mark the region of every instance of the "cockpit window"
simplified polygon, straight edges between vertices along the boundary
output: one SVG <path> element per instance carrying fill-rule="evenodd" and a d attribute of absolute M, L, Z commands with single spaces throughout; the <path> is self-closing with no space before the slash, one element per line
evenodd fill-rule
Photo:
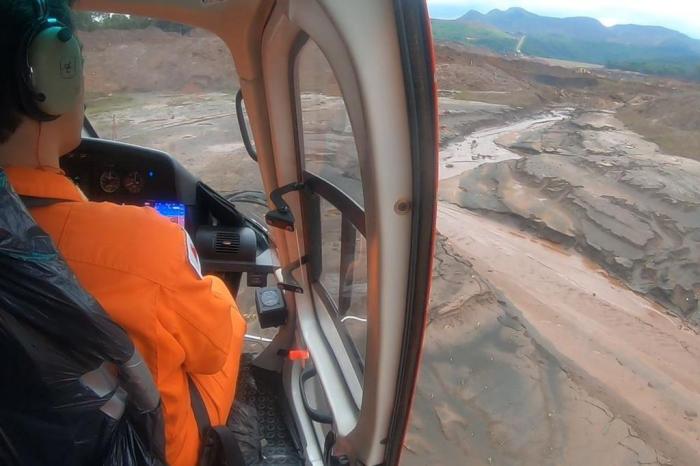
<path fill-rule="evenodd" d="M 345 101 L 341 94 L 338 83 L 328 62 L 320 49 L 313 41 L 309 41 L 301 50 L 297 58 L 299 100 L 303 122 L 303 140 L 305 169 L 332 182 L 359 204 L 364 204 L 359 161 L 352 128 Z"/>
<path fill-rule="evenodd" d="M 338 347 L 334 348 L 339 361 L 349 359 L 360 381 L 363 377 L 368 325 L 367 316 L 367 246 L 363 233 L 353 219 L 364 218 L 364 198 L 360 165 L 354 132 L 338 82 L 328 61 L 316 43 L 309 39 L 296 56 L 296 74 L 298 107 L 301 113 L 302 139 L 304 166 L 307 176 L 318 177 L 323 184 L 336 192 L 335 204 L 321 195 L 319 208 L 321 268 L 316 289 L 322 300 L 339 338 L 345 351 L 340 355 Z"/>
<path fill-rule="evenodd" d="M 228 48 L 220 38 L 206 31 L 177 23 L 126 15 L 81 12 L 76 19 L 85 59 L 86 115 L 101 137 L 165 151 L 173 156 L 193 174 L 224 195 L 244 191 L 260 191 L 262 186 L 257 164 L 247 155 L 239 133 L 235 110 L 235 94 L 239 86 L 237 73 Z"/>

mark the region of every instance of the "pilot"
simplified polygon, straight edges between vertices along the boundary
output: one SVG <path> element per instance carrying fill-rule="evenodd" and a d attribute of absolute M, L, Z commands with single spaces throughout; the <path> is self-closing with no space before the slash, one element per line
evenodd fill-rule
<path fill-rule="evenodd" d="M 0 162 L 16 192 L 24 198 L 38 224 L 48 233 L 83 285 L 128 333 L 150 368 L 161 394 L 166 422 L 166 454 L 169 465 L 192 466 L 197 462 L 200 440 L 189 388 L 192 383 L 202 397 L 212 425 L 225 425 L 233 401 L 246 324 L 226 286 L 215 277 L 201 275 L 196 253 L 186 232 L 150 208 L 90 202 L 59 168 L 59 157 L 73 150 L 80 142 L 84 108 L 82 62 L 79 43 L 73 35 L 69 0 L 0 0 L 0 151 Z"/>

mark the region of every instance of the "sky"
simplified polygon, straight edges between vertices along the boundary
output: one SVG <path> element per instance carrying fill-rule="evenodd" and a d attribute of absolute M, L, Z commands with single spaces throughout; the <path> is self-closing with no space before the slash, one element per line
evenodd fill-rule
<path fill-rule="evenodd" d="M 435 18 L 453 19 L 460 16 L 472 9 L 485 13 L 495 8 L 504 10 L 510 7 L 521 7 L 536 14 L 555 17 L 584 16 L 596 18 L 606 25 L 625 24 L 657 25 L 677 30 L 700 40 L 700 0 L 507 0 L 427 0 L 431 16 Z"/>

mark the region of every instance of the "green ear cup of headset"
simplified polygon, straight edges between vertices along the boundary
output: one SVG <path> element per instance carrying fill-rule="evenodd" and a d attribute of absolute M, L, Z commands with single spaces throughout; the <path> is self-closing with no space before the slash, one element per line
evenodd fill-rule
<path fill-rule="evenodd" d="M 75 109 L 82 92 L 83 82 L 83 67 L 81 49 L 78 40 L 69 29 L 57 24 L 43 29 L 34 36 L 27 50 L 27 62 L 30 72 L 29 78 L 34 97 L 34 104 L 39 111 L 50 117 L 57 117 Z"/>

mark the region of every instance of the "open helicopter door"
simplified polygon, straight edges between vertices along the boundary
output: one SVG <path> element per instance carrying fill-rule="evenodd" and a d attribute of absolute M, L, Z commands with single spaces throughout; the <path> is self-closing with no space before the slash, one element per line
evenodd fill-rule
<path fill-rule="evenodd" d="M 435 225 L 437 134 L 432 48 L 428 16 L 424 1 L 412 0 L 282 0 L 275 3 L 263 32 L 261 50 L 263 82 L 271 135 L 271 157 L 265 149 L 257 153 L 265 181 L 276 180 L 271 198 L 276 207 L 268 215 L 283 267 L 281 275 L 291 314 L 287 324 L 259 361 L 282 359 L 284 387 L 308 463 L 314 464 L 398 464 L 417 374 L 429 294 Z M 244 94 L 254 92 L 242 83 Z"/>

